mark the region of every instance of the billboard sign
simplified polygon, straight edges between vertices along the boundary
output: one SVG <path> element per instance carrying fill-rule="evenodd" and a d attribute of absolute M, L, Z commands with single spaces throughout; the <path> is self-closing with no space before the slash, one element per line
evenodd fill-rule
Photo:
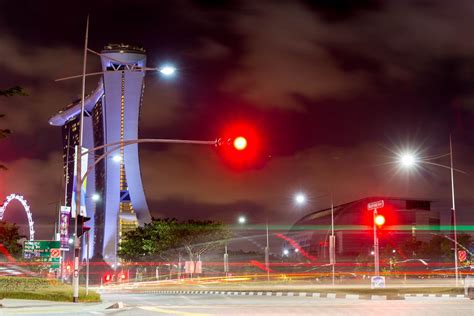
<path fill-rule="evenodd" d="M 74 159 L 74 171 L 73 184 L 71 204 L 71 215 L 74 219 L 76 215 L 76 196 L 75 191 L 76 193 L 77 171 L 77 159 Z M 85 179 L 82 184 L 81 189 L 81 205 L 80 214 L 83 216 L 87 216 L 86 213 L 85 202 L 87 182 L 87 179 Z M 81 178 L 83 178 L 86 172 L 88 167 L 88 156 L 86 148 L 82 148 L 81 165 Z M 78 145 L 75 148 L 76 156 L 78 151 Z"/>
<path fill-rule="evenodd" d="M 71 208 L 67 206 L 61 206 L 60 217 L 60 229 L 59 227 L 60 238 L 59 236 L 60 246 L 61 250 L 68 251 L 69 249 L 69 225 L 71 212 Z"/>

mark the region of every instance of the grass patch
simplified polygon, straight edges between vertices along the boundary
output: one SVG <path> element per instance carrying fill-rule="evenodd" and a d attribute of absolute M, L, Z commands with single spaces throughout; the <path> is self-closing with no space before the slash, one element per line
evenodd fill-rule
<path fill-rule="evenodd" d="M 44 287 L 38 290 L 25 290 L 27 289 L 6 291 L 0 288 L 0 299 L 4 298 L 19 299 L 38 300 L 57 301 L 68 302 L 72 302 L 73 296 L 72 287 L 69 285 L 60 285 L 56 286 L 52 286 Z M 85 293 L 85 289 L 81 289 L 79 293 L 79 302 L 100 302 L 100 296 L 97 292 L 89 290 L 89 293 L 86 297 Z"/>

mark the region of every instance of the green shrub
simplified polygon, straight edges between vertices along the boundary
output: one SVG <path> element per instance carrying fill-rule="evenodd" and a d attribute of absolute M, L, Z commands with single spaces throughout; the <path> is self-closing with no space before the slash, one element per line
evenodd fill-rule
<path fill-rule="evenodd" d="M 59 301 L 72 302 L 72 285 L 65 285 L 61 284 L 55 280 L 49 279 L 32 278 L 10 277 L 0 277 L 0 300 L 6 298 L 17 299 L 40 300 Z M 85 290 L 81 287 L 79 294 L 79 301 L 84 302 L 100 302 L 100 296 L 97 292 L 89 290 L 89 294 L 85 296 Z"/>
<path fill-rule="evenodd" d="M 52 279 L 40 278 L 18 277 L 0 277 L 0 290 L 5 292 L 12 291 L 33 291 L 44 288 L 47 288 L 51 286 L 57 286 L 58 284 L 57 280 Z"/>

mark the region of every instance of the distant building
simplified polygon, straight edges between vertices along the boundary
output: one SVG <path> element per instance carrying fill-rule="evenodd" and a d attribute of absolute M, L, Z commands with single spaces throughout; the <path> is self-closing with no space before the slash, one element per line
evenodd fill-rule
<path fill-rule="evenodd" d="M 432 238 L 431 232 L 439 230 L 440 220 L 439 213 L 431 210 L 431 201 L 383 197 L 369 197 L 333 207 L 334 209 L 334 216 L 336 243 L 336 254 L 338 262 L 346 260 L 350 261 L 360 255 L 368 255 L 373 249 L 373 212 L 367 209 L 367 203 L 380 200 L 384 200 L 384 207 L 377 212 L 384 216 L 387 222 L 379 230 L 379 240 L 381 252 L 387 247 L 396 251 L 402 243 L 410 239 L 425 240 Z M 304 251 L 303 253 L 322 262 L 329 261 L 329 237 L 331 233 L 331 209 L 328 208 L 311 213 L 303 217 L 293 225 L 288 235 Z M 292 247 L 289 243 L 286 247 Z"/>
<path fill-rule="evenodd" d="M 117 253 L 123 233 L 151 221 L 142 183 L 137 145 L 109 147 L 107 150 L 116 150 L 93 168 L 87 178 L 87 192 L 85 200 L 87 215 L 93 219 L 87 223 L 91 228 L 91 257 L 102 259 L 112 265 L 117 262 Z M 95 90 L 85 98 L 85 106 L 83 147 L 90 149 L 102 145 L 138 138 L 139 119 L 143 96 L 146 61 L 145 49 L 122 44 L 118 45 L 113 44 L 105 47 L 101 52 L 102 75 Z M 72 199 L 74 164 L 74 148 L 79 142 L 81 100 L 77 100 L 52 117 L 49 122 L 52 126 L 62 126 L 65 187 L 65 204 L 71 206 Z M 94 160 L 104 154 L 104 148 L 89 155 L 89 166 L 94 165 Z M 98 201 L 91 200 L 95 193 L 100 197 Z"/>

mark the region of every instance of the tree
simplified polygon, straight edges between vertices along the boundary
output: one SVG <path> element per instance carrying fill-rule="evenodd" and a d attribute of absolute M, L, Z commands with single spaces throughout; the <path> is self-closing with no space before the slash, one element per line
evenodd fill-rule
<path fill-rule="evenodd" d="M 13 96 L 26 96 L 28 95 L 24 90 L 23 88 L 19 86 L 14 86 L 16 87 L 12 87 L 5 90 L 0 90 L 0 96 L 10 97 Z"/>
<path fill-rule="evenodd" d="M 4 221 L 0 221 L 0 244 L 2 244 L 10 254 L 11 256 L 16 257 L 22 254 L 22 247 L 20 243 L 19 244 L 19 240 L 26 237 L 19 233 L 19 228 L 16 224 L 8 223 Z"/>
<path fill-rule="evenodd" d="M 200 258 L 201 255 L 222 246 L 225 241 L 230 236 L 228 229 L 223 224 L 211 221 L 197 221 L 191 220 L 182 224 L 177 227 L 179 244 L 186 250 L 190 261 L 193 261 Z"/>
<path fill-rule="evenodd" d="M 127 260 L 144 261 L 158 257 L 164 260 L 170 261 L 181 255 L 186 253 L 190 260 L 195 260 L 200 256 L 221 246 L 230 235 L 228 228 L 223 224 L 211 221 L 198 221 L 192 220 L 181 222 L 175 219 L 153 219 L 151 223 L 145 224 L 145 226 L 125 233 L 119 252 L 120 257 Z"/>

